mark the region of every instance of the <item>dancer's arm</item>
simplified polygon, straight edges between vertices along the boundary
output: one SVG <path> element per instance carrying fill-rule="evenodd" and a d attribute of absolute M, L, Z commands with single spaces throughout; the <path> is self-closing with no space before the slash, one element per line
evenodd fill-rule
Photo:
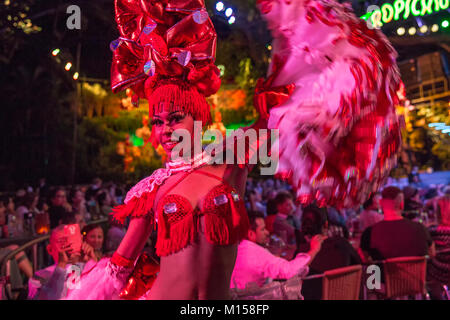
<path fill-rule="evenodd" d="M 124 237 L 115 253 L 113 257 L 112 262 L 121 266 L 128 267 L 132 266 L 139 255 L 142 251 L 144 247 L 146 242 L 150 235 L 152 231 L 153 225 L 153 215 L 147 215 L 147 216 L 135 218 L 131 219 L 128 229 Z M 127 265 L 127 259 L 129 262 Z"/>

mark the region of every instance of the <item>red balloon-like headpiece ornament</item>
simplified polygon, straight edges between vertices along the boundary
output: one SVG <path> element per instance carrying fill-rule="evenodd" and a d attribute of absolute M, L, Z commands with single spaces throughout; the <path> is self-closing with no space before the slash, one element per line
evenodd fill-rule
<path fill-rule="evenodd" d="M 136 105 L 141 97 L 149 100 L 150 116 L 167 104 L 171 105 L 171 110 L 182 110 L 192 115 L 197 120 L 202 120 L 204 124 L 211 123 L 210 108 L 205 98 L 217 92 L 220 86 L 220 72 L 214 64 L 215 58 L 217 34 L 206 10 L 203 0 L 115 0 L 116 20 L 120 34 L 119 38 L 113 41 L 110 46 L 113 51 L 113 60 L 111 70 L 111 86 L 114 93 L 130 87 L 134 92 L 132 102 Z"/>

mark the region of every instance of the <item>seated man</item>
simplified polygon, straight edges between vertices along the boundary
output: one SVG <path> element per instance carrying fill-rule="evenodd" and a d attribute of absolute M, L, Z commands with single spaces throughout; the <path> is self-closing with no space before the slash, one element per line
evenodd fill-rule
<path fill-rule="evenodd" d="M 416 256 L 435 255 L 435 247 L 431 237 L 428 231 L 422 224 L 406 219 L 402 218 L 402 211 L 404 207 L 404 201 L 402 192 L 399 188 L 390 186 L 384 189 L 382 193 L 381 205 L 384 215 L 384 220 L 366 229 L 361 236 L 361 242 L 360 246 L 364 254 L 366 259 L 383 260 L 390 258 Z"/>
<path fill-rule="evenodd" d="M 431 299 L 442 299 L 442 290 L 444 285 L 448 285 L 450 277 L 450 199 L 450 186 L 445 189 L 446 194 L 442 197 L 437 198 L 438 225 L 434 225 L 429 228 L 430 233 L 433 240 L 436 244 L 437 253 L 435 257 L 429 261 L 427 268 L 428 282 L 430 289 Z"/>
<path fill-rule="evenodd" d="M 304 271 L 320 249 L 323 237 L 319 235 L 312 238 L 310 245 L 310 249 L 308 253 L 299 253 L 293 260 L 289 261 L 275 256 L 264 247 L 268 244 L 269 234 L 265 227 L 264 216 L 262 213 L 249 214 L 250 228 L 248 232 L 248 239 L 241 241 L 238 247 L 237 257 L 230 284 L 231 288 L 244 289 L 251 283 L 255 283 L 259 286 L 263 286 L 268 279 L 288 279 Z"/>
<path fill-rule="evenodd" d="M 38 270 L 29 281 L 29 289 L 28 298 L 38 300 L 56 300 L 64 298 L 67 294 L 68 289 L 72 289 L 76 290 L 76 277 L 81 275 L 83 271 L 92 269 L 96 262 L 96 257 L 93 248 L 86 243 L 82 243 L 82 238 L 79 226 L 75 224 L 69 225 L 61 225 L 53 230 L 50 237 L 50 242 L 47 248 L 49 254 L 53 257 L 55 264 L 42 270 Z"/>
<path fill-rule="evenodd" d="M 274 200 L 277 211 L 276 217 L 274 218 L 273 225 L 273 233 L 280 237 L 286 244 L 291 245 L 295 245 L 297 241 L 297 237 L 301 224 L 298 218 L 294 214 L 296 209 L 294 204 L 292 195 L 288 192 L 284 191 L 280 191 L 277 195 Z"/>

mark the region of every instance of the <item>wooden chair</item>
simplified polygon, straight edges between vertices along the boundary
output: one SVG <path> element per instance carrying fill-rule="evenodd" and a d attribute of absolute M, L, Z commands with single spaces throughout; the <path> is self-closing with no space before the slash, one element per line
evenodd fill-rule
<path fill-rule="evenodd" d="M 422 257 L 404 257 L 387 259 L 383 262 L 386 288 L 385 299 L 389 299 L 399 297 L 421 295 L 429 296 L 425 287 L 426 283 L 426 256 Z"/>
<path fill-rule="evenodd" d="M 358 300 L 360 292 L 361 285 L 362 269 L 361 265 L 347 267 L 330 270 L 325 272 L 323 277 L 322 294 L 322 300 Z"/>

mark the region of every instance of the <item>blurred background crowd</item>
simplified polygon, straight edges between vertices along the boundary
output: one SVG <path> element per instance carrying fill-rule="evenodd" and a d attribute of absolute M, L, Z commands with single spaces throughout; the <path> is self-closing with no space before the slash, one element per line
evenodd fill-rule
<path fill-rule="evenodd" d="M 321 250 L 328 251 L 328 256 L 316 271 L 313 264 L 310 269 L 310 274 L 320 273 L 330 269 L 356 263 L 370 259 L 364 248 L 361 238 L 365 230 L 385 220 L 381 203 L 383 190 L 394 188 L 403 194 L 402 218 L 419 223 L 425 227 L 433 239 L 433 245 L 438 252 L 450 248 L 450 184 L 428 185 L 421 182 L 419 174 L 409 176 L 408 184 L 402 186 L 394 179 L 388 181 L 385 187 L 359 207 L 350 209 L 340 209 L 331 207 L 321 208 L 314 206 L 303 207 L 295 202 L 295 196 L 289 184 L 277 179 L 267 178 L 248 178 L 245 202 L 250 216 L 263 218 L 268 240 L 258 244 L 263 245 L 274 255 L 291 261 L 299 252 L 307 252 L 312 237 L 318 234 L 323 234 L 334 241 L 325 242 Z M 78 224 L 82 238 L 93 250 L 97 259 L 110 255 L 116 250 L 126 231 L 127 224 L 121 226 L 112 220 L 110 214 L 114 206 L 122 204 L 129 186 L 106 182 L 96 177 L 91 184 L 72 187 L 50 186 L 42 178 L 37 185 L 28 185 L 10 194 L 2 194 L 0 198 L 0 260 L 24 243 L 43 235 L 48 235 L 59 226 Z M 26 290 L 28 281 L 33 275 L 33 270 L 51 265 L 57 261 L 47 249 L 39 266 L 32 267 L 30 255 L 26 250 L 16 255 L 10 268 L 11 281 L 17 289 Z M 438 271 L 446 279 L 450 273 L 450 253 L 445 253 L 432 259 L 438 259 Z M 146 251 L 152 253 L 156 234 L 152 234 L 147 244 Z M 429 267 L 429 272 L 433 272 L 433 267 Z M 404 256 L 412 255 L 405 252 Z"/>

